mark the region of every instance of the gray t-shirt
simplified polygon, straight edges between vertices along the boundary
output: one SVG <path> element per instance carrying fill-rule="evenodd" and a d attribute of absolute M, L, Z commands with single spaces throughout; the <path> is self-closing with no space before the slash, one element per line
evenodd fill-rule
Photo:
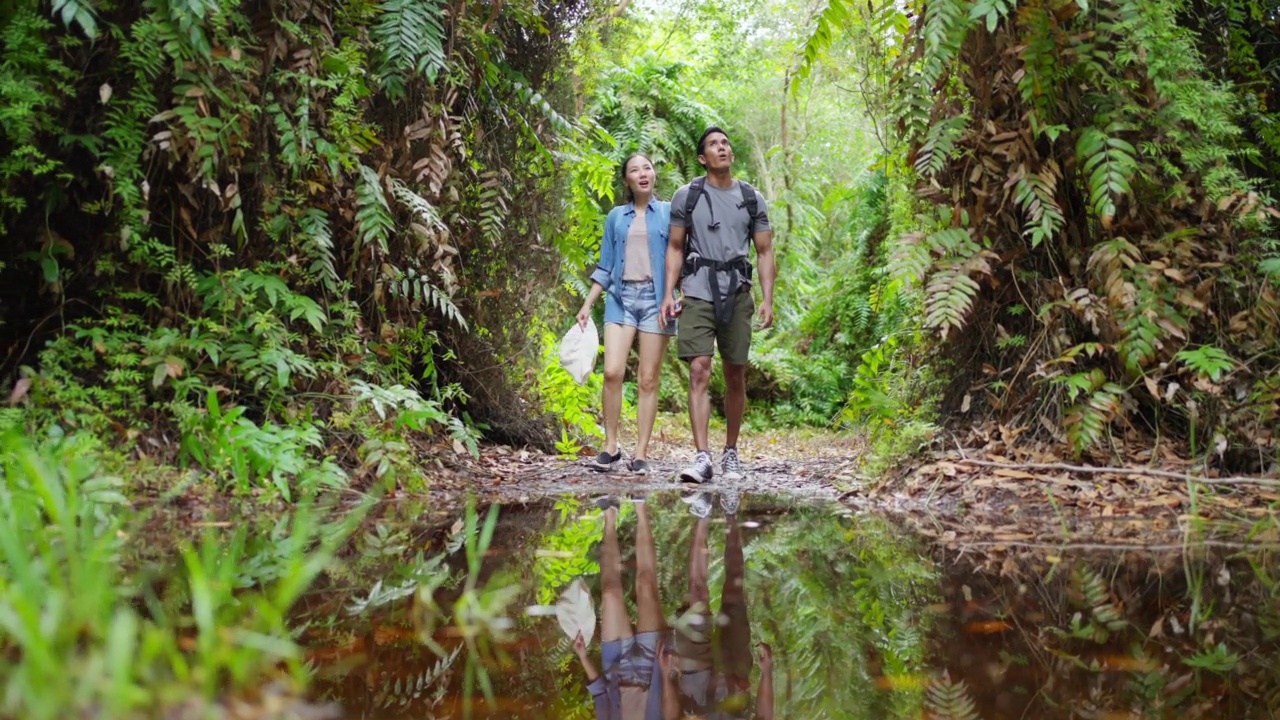
<path fill-rule="evenodd" d="M 719 189 L 708 183 L 704 184 L 705 193 L 694 208 L 692 223 L 685 216 L 685 207 L 690 185 L 681 186 L 672 198 L 670 221 L 673 227 L 693 228 L 686 235 L 686 246 L 691 253 L 696 252 L 709 259 L 723 262 L 744 256 L 750 261 L 749 212 L 743 203 L 742 192 L 738 181 L 730 189 Z M 709 278 L 711 268 L 702 268 L 683 280 L 680 286 L 684 296 L 713 302 Z M 766 201 L 757 189 L 757 206 L 756 231 L 770 230 Z M 730 279 L 729 271 L 719 271 L 718 282 L 722 292 L 728 288 Z M 714 222 L 720 223 L 715 231 L 708 227 Z"/>

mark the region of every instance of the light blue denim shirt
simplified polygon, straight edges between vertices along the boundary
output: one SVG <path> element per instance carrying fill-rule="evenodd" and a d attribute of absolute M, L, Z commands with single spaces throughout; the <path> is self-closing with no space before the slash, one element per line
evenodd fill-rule
<path fill-rule="evenodd" d="M 604 321 L 618 323 L 623 320 L 623 308 L 621 300 L 621 291 L 625 257 L 625 245 L 628 233 L 636 212 L 634 202 L 614 207 L 607 216 L 598 265 L 590 279 L 601 285 L 606 292 Z M 646 208 L 646 221 L 652 278 L 656 297 L 660 306 L 665 290 L 665 261 L 669 238 L 670 202 L 651 199 Z"/>

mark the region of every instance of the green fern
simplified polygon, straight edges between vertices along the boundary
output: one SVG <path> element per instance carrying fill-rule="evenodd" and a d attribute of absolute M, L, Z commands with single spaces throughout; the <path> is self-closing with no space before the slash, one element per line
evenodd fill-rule
<path fill-rule="evenodd" d="M 424 75 L 429 82 L 434 82 L 437 76 L 446 66 L 444 51 L 445 32 L 443 24 L 445 9 L 442 0 L 385 0 L 378 5 L 379 19 L 372 29 L 372 36 L 380 51 L 376 65 L 376 71 L 387 94 L 394 100 L 404 97 L 406 90 L 406 78 L 411 74 Z"/>
<path fill-rule="evenodd" d="M 825 52 L 841 34 L 842 30 L 849 24 L 852 4 L 849 0 L 828 0 L 825 7 L 816 15 L 814 29 L 805 40 L 798 63 L 791 75 L 792 81 L 789 91 L 793 94 L 798 94 L 801 85 L 809 76 L 814 66 Z"/>
<path fill-rule="evenodd" d="M 1023 234 L 1031 239 L 1033 248 L 1050 239 L 1063 227 L 1065 221 L 1062 211 L 1055 198 L 1057 181 L 1060 176 L 1056 164 L 1051 160 L 1040 174 L 1026 173 L 1019 177 L 1015 186 L 1015 200 L 1022 209 L 1026 216 Z"/>
<path fill-rule="evenodd" d="M 930 127 L 915 164 L 916 171 L 927 177 L 934 177 L 943 169 L 955 150 L 956 142 L 968 127 L 969 116 L 963 113 L 944 119 Z"/>
<path fill-rule="evenodd" d="M 1212 345 L 1206 345 L 1190 350 L 1182 350 L 1174 356 L 1183 362 L 1194 372 L 1215 382 L 1219 381 L 1223 373 L 1229 371 L 1235 367 L 1235 362 L 1228 353 Z"/>
<path fill-rule="evenodd" d="M 484 177 L 480 193 L 479 225 L 482 235 L 486 241 L 495 246 L 500 242 L 505 229 L 506 218 L 508 214 L 508 206 L 507 183 L 501 174 L 494 172 L 488 172 Z"/>
<path fill-rule="evenodd" d="M 1067 408 L 1063 423 L 1074 451 L 1080 452 L 1100 442 L 1106 435 L 1107 428 L 1112 420 L 1121 410 L 1121 398 L 1126 393 L 1123 387 L 1108 381 L 1104 372 L 1096 367 L 1086 371 L 1065 376 L 1054 378 L 1053 382 L 1065 388 L 1069 400 L 1073 403 Z"/>
<path fill-rule="evenodd" d="M 398 179 L 391 179 L 392 193 L 396 200 L 411 211 L 415 220 L 424 225 L 430 235 L 442 234 L 447 235 L 448 230 L 437 208 Z"/>
<path fill-rule="evenodd" d="M 1096 217 L 1108 220 L 1116 214 L 1115 198 L 1131 193 L 1130 178 L 1137 169 L 1136 149 L 1128 142 L 1114 135 L 1118 132 L 1124 130 L 1123 126 L 1113 123 L 1104 131 L 1096 127 L 1086 128 L 1082 133 L 1076 148 L 1076 157 L 1084 163 L 1083 168 L 1086 175 L 1091 208 Z"/>
<path fill-rule="evenodd" d="M 392 296 L 405 299 L 411 302 L 433 308 L 442 316 L 455 323 L 464 330 L 468 330 L 469 326 L 465 318 L 448 293 L 432 284 L 426 275 L 413 270 L 409 270 L 387 280 L 387 286 Z"/>
<path fill-rule="evenodd" d="M 966 685 L 963 680 L 952 682 L 949 673 L 945 671 L 940 677 L 935 678 L 930 682 L 925 698 L 925 708 L 932 720 L 979 720 L 980 718 Z"/>
<path fill-rule="evenodd" d="M 383 188 L 381 180 L 376 172 L 362 164 L 356 188 L 356 203 L 357 207 L 355 218 L 359 232 L 357 250 L 374 244 L 383 255 L 389 253 L 389 240 L 395 229 L 395 224 Z"/>
<path fill-rule="evenodd" d="M 926 289 L 926 308 L 925 327 L 940 328 L 944 339 L 951 329 L 962 329 L 980 287 L 971 275 L 989 275 L 991 271 L 988 261 L 988 254 L 973 240 L 969 231 L 963 228 L 951 228 L 936 233 L 929 237 L 928 243 L 935 252 L 944 256 L 935 265 Z"/>
<path fill-rule="evenodd" d="M 928 296 L 925 327 L 940 328 L 942 337 L 946 338 L 950 330 L 963 328 L 972 303 L 980 288 L 976 281 L 972 279 L 963 263 L 952 261 L 946 261 L 939 265 L 931 277 L 926 290 Z"/>
<path fill-rule="evenodd" d="M 920 284 L 925 278 L 932 263 L 930 250 L 924 232 L 909 232 L 899 237 L 892 250 L 889 262 L 889 275 L 909 287 Z"/>
<path fill-rule="evenodd" d="M 327 215 L 323 209 L 312 207 L 306 209 L 297 220 L 307 256 L 312 260 L 308 270 L 313 277 L 318 277 L 325 288 L 331 292 L 337 293 L 339 279 L 335 265 L 333 241 Z"/>
<path fill-rule="evenodd" d="M 1127 627 L 1128 623 L 1118 606 L 1113 602 L 1110 591 L 1102 577 L 1084 565 L 1077 565 L 1073 574 L 1073 579 L 1094 619 L 1110 632 L 1117 632 Z"/>

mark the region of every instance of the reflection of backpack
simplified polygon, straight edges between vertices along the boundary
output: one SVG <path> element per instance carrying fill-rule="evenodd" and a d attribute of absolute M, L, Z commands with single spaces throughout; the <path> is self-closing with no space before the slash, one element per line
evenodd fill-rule
<path fill-rule="evenodd" d="M 697 234 L 693 217 L 694 209 L 703 195 L 707 195 L 705 188 L 706 176 L 699 176 L 690 183 L 685 203 L 684 216 L 688 227 L 684 249 L 684 260 L 681 273 L 681 280 L 703 268 L 710 268 L 709 283 L 711 287 L 715 317 L 720 324 L 727 324 L 731 318 L 733 309 L 732 298 L 736 296 L 743 281 L 751 282 L 752 267 L 746 256 L 736 258 L 726 261 L 716 261 L 703 257 L 694 246 Z M 749 215 L 748 240 L 753 239 L 759 212 L 755 189 L 744 181 L 738 180 L 743 201 L 737 207 L 747 209 Z M 730 271 L 729 287 L 722 293 L 719 286 L 718 271 Z M 715 220 L 713 210 L 708 196 L 709 209 L 712 217 L 711 228 L 718 228 L 719 222 Z"/>

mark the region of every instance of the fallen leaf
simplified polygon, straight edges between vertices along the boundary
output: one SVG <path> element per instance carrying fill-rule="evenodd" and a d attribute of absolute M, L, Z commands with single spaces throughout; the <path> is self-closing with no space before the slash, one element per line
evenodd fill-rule
<path fill-rule="evenodd" d="M 977 621 L 968 623 L 963 626 L 963 632 L 970 634 L 996 634 L 1006 632 L 1013 629 L 1014 626 L 1009 622 L 1002 620 L 990 620 L 986 621 Z"/>
<path fill-rule="evenodd" d="M 1011 469 L 1001 468 L 993 471 L 993 474 L 1003 477 L 1034 480 L 1039 479 L 1039 476 L 1033 474 L 1025 471 Z"/>

